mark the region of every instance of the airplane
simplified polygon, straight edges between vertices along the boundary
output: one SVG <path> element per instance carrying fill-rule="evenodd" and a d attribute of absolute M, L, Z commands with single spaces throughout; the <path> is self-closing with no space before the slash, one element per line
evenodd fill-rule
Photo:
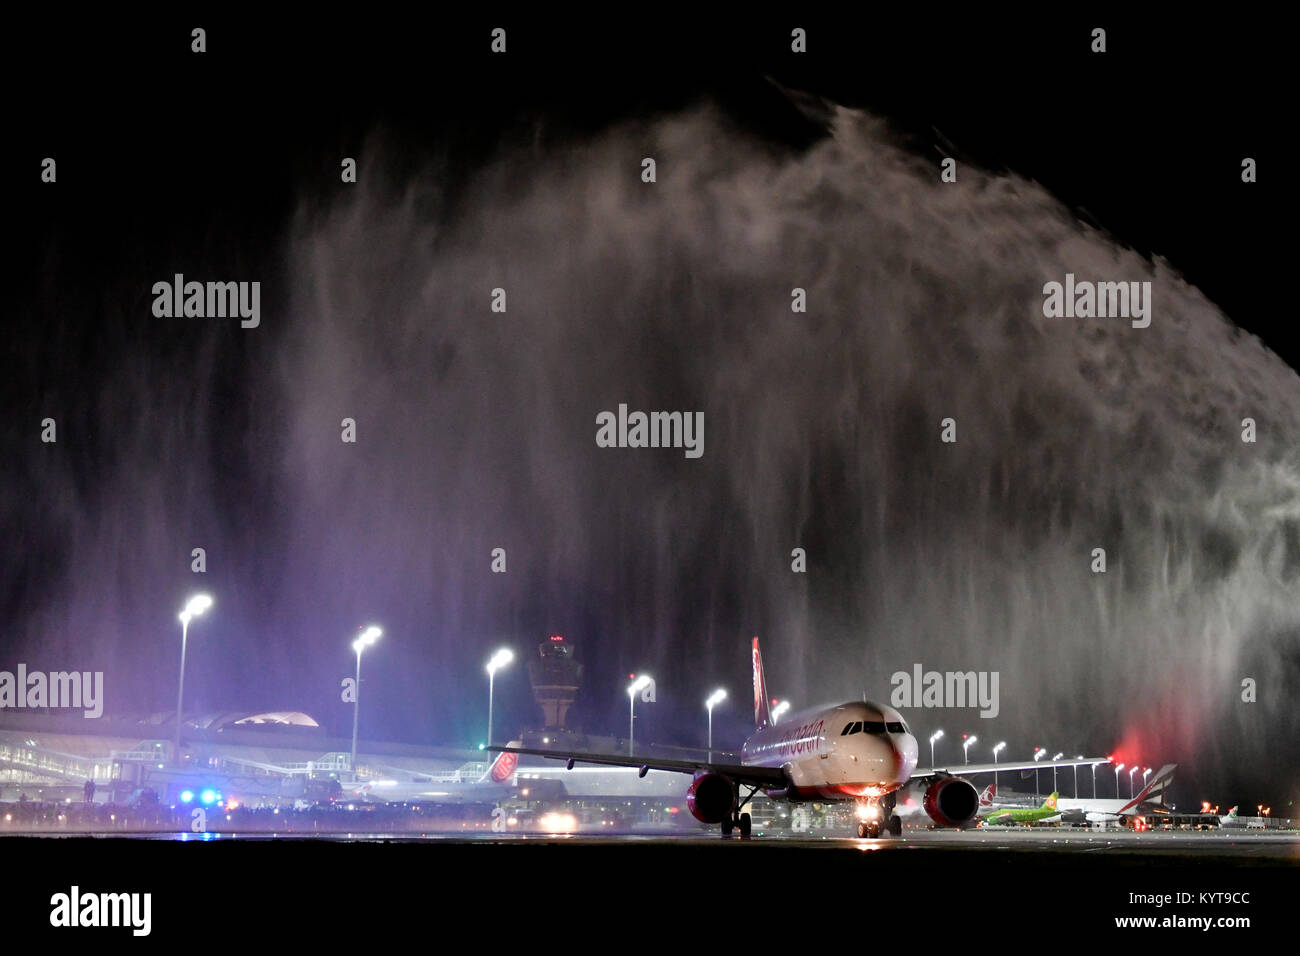
<path fill-rule="evenodd" d="M 509 752 L 501 752 L 491 763 L 485 772 L 476 780 L 463 782 L 432 780 L 401 781 L 395 780 L 373 780 L 343 785 L 342 799 L 369 802 L 417 802 L 434 799 L 440 802 L 455 802 L 496 800 L 505 795 L 516 773 L 518 756 Z M 511 741 L 512 745 L 523 741 Z"/>
<path fill-rule="evenodd" d="M 917 800 L 907 793 L 906 788 L 900 791 L 902 803 L 896 807 L 896 812 L 905 819 L 924 813 L 923 799 Z M 997 786 L 991 783 L 981 793 L 979 797 L 979 804 L 980 812 L 992 810 L 997 806 Z"/>
<path fill-rule="evenodd" d="M 1131 821 L 1142 814 L 1166 812 L 1165 796 L 1169 785 L 1173 779 L 1177 764 L 1166 764 L 1155 774 L 1147 785 L 1132 799 L 1099 799 L 1061 798 L 1058 802 L 1061 812 L 1061 822 L 1066 824 L 1103 823 L 1122 823 Z"/>
<path fill-rule="evenodd" d="M 1043 822 L 1059 816 L 1060 812 L 1057 806 L 1059 794 L 1054 791 L 1045 801 L 1041 807 L 1033 808 L 1018 808 L 1006 807 L 993 810 L 979 820 L 982 825 L 1006 825 L 1023 824 L 1027 825 L 1037 822 Z"/>
<path fill-rule="evenodd" d="M 1226 828 L 1266 829 L 1266 825 L 1264 821 L 1258 818 L 1248 820 L 1238 815 L 1238 806 L 1233 806 L 1226 815 L 1219 817 L 1220 826 Z"/>
<path fill-rule="evenodd" d="M 863 700 L 807 710 L 785 717 L 779 724 L 773 720 L 757 636 L 751 643 L 755 731 L 742 744 L 739 762 L 720 762 L 488 745 L 489 750 L 564 760 L 571 770 L 575 762 L 638 767 L 642 777 L 652 769 L 693 775 L 686 797 L 688 810 L 702 823 L 719 825 L 723 838 L 738 830 L 741 838 L 749 839 L 752 828 L 751 815 L 740 810 L 760 789 L 771 799 L 792 802 L 856 802 L 859 821 L 857 831 L 860 839 L 901 834 L 902 820 L 894 811 L 899 790 L 912 781 L 929 782 L 923 798 L 924 809 L 938 826 L 960 828 L 972 824 L 980 809 L 979 791 L 961 774 L 1080 766 L 1108 762 L 1108 758 L 961 765 L 917 769 L 918 749 L 916 740 L 897 710 Z"/>

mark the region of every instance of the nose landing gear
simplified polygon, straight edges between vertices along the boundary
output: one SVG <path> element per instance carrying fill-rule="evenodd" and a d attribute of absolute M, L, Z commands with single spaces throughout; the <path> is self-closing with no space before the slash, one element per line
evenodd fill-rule
<path fill-rule="evenodd" d="M 867 817 L 857 824 L 857 836 L 861 839 L 875 839 L 886 833 L 893 836 L 901 835 L 902 825 L 900 817 L 893 813 L 896 800 L 896 795 L 892 793 L 879 798 L 869 797 L 860 807 L 860 812 Z"/>

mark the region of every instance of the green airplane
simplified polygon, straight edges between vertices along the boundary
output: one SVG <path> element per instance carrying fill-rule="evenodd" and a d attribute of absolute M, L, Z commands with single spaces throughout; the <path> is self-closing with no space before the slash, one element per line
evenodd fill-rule
<path fill-rule="evenodd" d="M 1059 793 L 1053 792 L 1047 798 L 1042 806 L 1038 808 L 1000 808 L 991 811 L 980 819 L 980 823 L 984 825 L 1009 825 L 1022 824 L 1027 825 L 1060 815 L 1060 811 L 1057 806 Z"/>

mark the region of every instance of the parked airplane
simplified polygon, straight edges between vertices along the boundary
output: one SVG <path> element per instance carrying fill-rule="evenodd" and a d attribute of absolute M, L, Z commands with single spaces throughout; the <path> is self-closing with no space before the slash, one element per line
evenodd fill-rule
<path fill-rule="evenodd" d="M 1057 806 L 1059 794 L 1054 791 L 1039 808 L 1023 808 L 1005 807 L 989 811 L 979 822 L 983 825 L 1011 825 L 1022 824 L 1027 825 L 1038 822 L 1044 822 L 1060 817 L 1060 812 Z"/>
<path fill-rule="evenodd" d="M 1238 815 L 1238 806 L 1233 806 L 1226 815 L 1219 817 L 1220 827 L 1229 828 L 1267 829 L 1264 819 L 1258 817 L 1251 819 L 1243 818 Z"/>
<path fill-rule="evenodd" d="M 972 823 L 981 807 L 977 789 L 960 774 L 1083 765 L 1106 762 L 1106 758 L 962 765 L 917 770 L 917 743 L 897 710 L 862 700 L 796 713 L 777 723 L 773 720 L 757 636 L 752 645 L 755 732 L 742 744 L 739 763 L 665 759 L 656 757 L 490 746 L 490 750 L 567 760 L 569 768 L 576 762 L 639 767 L 642 776 L 653 769 L 694 775 L 686 796 L 688 809 L 701 823 L 718 824 L 724 837 L 738 829 L 743 839 L 751 835 L 751 815 L 739 811 L 759 789 L 774 800 L 831 802 L 852 800 L 858 804 L 859 838 L 901 833 L 901 820 L 894 812 L 898 790 L 913 780 L 930 781 L 922 801 L 927 813 L 939 826 L 960 827 Z M 741 788 L 749 788 L 742 799 Z"/>
<path fill-rule="evenodd" d="M 518 757 L 514 752 L 503 752 L 498 754 L 484 773 L 475 780 L 425 780 L 405 781 L 378 779 L 343 785 L 342 799 L 381 802 L 419 802 L 429 800 L 443 802 L 492 801 L 506 795 L 516 772 Z M 512 745 L 522 741 L 511 741 Z"/>
<path fill-rule="evenodd" d="M 1143 814 L 1166 812 L 1165 796 L 1169 785 L 1172 781 L 1177 764 L 1168 764 L 1161 767 L 1146 786 L 1132 799 L 1084 799 L 1064 797 L 1058 801 L 1061 811 L 1061 822 L 1068 824 L 1125 822 Z"/>

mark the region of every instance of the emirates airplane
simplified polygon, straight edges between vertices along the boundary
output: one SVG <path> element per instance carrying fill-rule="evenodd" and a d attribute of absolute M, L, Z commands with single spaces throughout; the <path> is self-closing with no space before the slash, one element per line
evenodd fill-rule
<path fill-rule="evenodd" d="M 962 827 L 974 824 L 980 809 L 980 792 L 960 774 L 1078 766 L 1107 762 L 1107 758 L 1006 762 L 917 769 L 918 745 L 898 711 L 863 700 L 793 714 L 776 723 L 772 717 L 757 636 L 752 645 L 755 732 L 743 742 L 739 763 L 728 763 L 492 746 L 488 750 L 566 760 L 571 770 L 575 762 L 639 767 L 641 777 L 651 770 L 678 772 L 694 775 L 686 795 L 688 809 L 700 822 L 719 825 L 724 838 L 738 830 L 743 839 L 751 835 L 751 815 L 739 811 L 760 789 L 771 799 L 793 802 L 857 802 L 859 838 L 901 834 L 901 820 L 894 812 L 897 792 L 913 780 L 929 780 L 922 806 L 939 827 Z"/>

